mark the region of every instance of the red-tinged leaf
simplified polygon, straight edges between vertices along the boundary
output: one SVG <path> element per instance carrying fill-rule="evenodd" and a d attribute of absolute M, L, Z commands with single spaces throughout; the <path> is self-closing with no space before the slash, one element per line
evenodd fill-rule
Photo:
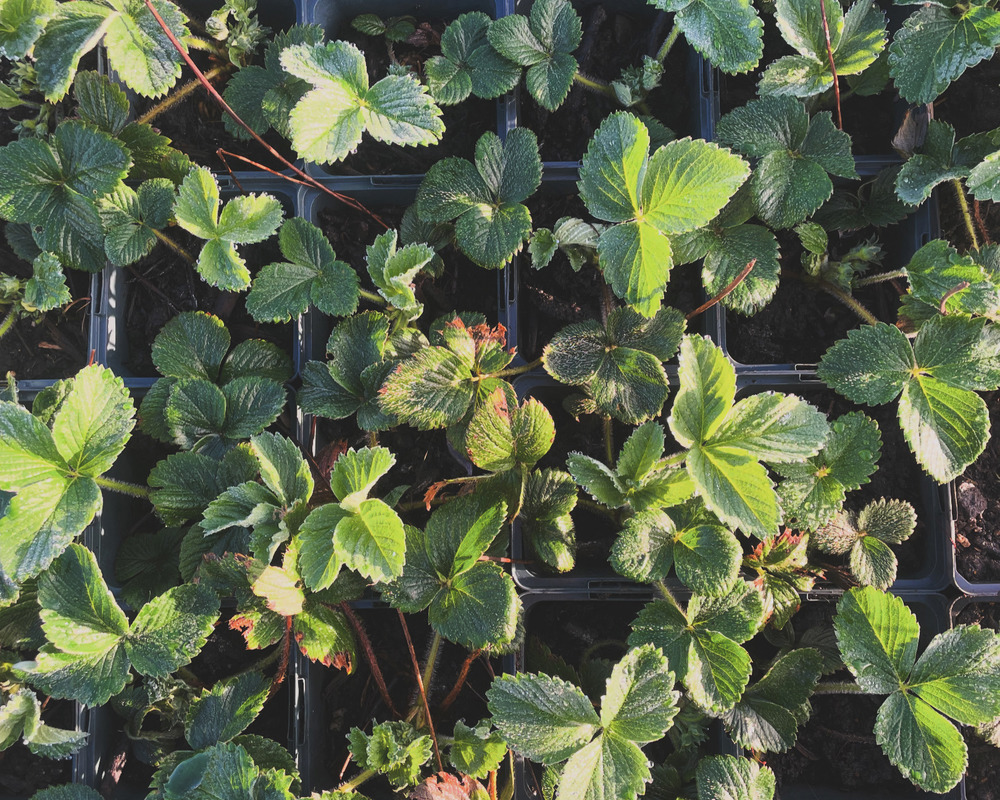
<path fill-rule="evenodd" d="M 428 778 L 413 790 L 407 800 L 486 800 L 489 796 L 485 789 L 479 782 L 468 776 L 457 777 L 448 773 L 440 772 Z"/>

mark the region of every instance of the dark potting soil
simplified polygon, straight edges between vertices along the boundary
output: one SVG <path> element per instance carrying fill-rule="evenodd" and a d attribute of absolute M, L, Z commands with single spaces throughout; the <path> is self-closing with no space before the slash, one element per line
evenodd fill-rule
<path fill-rule="evenodd" d="M 873 733 L 877 711 L 885 698 L 859 695 L 824 695 L 811 698 L 813 712 L 808 722 L 800 728 L 796 745 L 784 754 L 767 754 L 766 763 L 774 771 L 779 793 L 794 786 L 820 786 L 851 792 L 864 790 L 884 796 L 901 797 L 918 797 L 923 795 L 905 779 L 882 752 Z"/>
<path fill-rule="evenodd" d="M 126 278 L 127 296 L 124 309 L 128 349 L 125 365 L 136 376 L 157 376 L 158 372 L 152 362 L 151 349 L 155 337 L 168 321 L 182 312 L 199 310 L 216 315 L 228 326 L 233 345 L 248 339 L 263 339 L 273 342 L 291 354 L 292 338 L 292 325 L 259 323 L 246 312 L 243 294 L 222 291 L 207 284 L 190 264 L 159 243 L 150 255 L 127 269 Z M 284 260 L 275 237 L 259 244 L 238 246 L 238 250 L 253 276 L 263 265 Z M 166 233 L 195 258 L 204 242 L 176 227 Z"/>
<path fill-rule="evenodd" d="M 337 785 L 342 767 L 347 767 L 343 778 L 352 778 L 357 771 L 356 765 L 348 763 L 349 753 L 347 735 L 354 726 L 370 734 L 375 723 L 396 719 L 384 702 L 369 665 L 359 648 L 358 661 L 352 674 L 326 667 L 321 698 L 327 711 L 326 741 L 313 743 L 321 749 L 319 787 L 327 789 Z M 485 694 L 495 674 L 501 673 L 500 661 L 479 656 L 471 661 L 465 682 L 453 702 L 446 707 L 444 703 L 456 684 L 469 651 L 442 639 L 432 681 L 425 688 L 435 730 L 440 735 L 451 735 L 456 721 L 463 720 L 470 728 L 488 717 Z M 421 704 L 410 655 L 397 610 L 385 607 L 354 610 L 370 642 L 389 695 L 397 711 L 404 717 L 413 706 Z M 407 614 L 406 619 L 415 654 L 422 668 L 426 661 L 433 636 L 424 614 Z M 360 791 L 375 799 L 394 797 L 387 780 L 379 776 L 364 783 Z"/>
<path fill-rule="evenodd" d="M 481 99 L 471 96 L 460 104 L 441 107 L 445 130 L 438 144 L 426 146 L 407 146 L 380 142 L 366 132 L 355 152 L 342 161 L 323 166 L 326 170 L 334 174 L 361 175 L 402 174 L 422 174 L 443 157 L 461 157 L 471 161 L 474 157 L 475 145 L 481 135 L 488 131 L 497 133 L 498 119 L 498 101 Z M 415 34 L 406 42 L 392 43 L 392 59 L 416 72 L 421 82 L 426 84 L 423 67 L 427 59 L 440 54 L 440 37 L 449 21 L 436 20 L 420 24 Z M 353 29 L 344 31 L 344 39 L 357 45 L 365 55 L 370 85 L 385 77 L 389 72 L 392 61 L 384 38 L 365 35 Z"/>
<path fill-rule="evenodd" d="M 968 800 L 1000 800 L 1000 749 L 982 740 L 969 729 L 964 727 L 963 732 L 969 751 L 969 763 L 965 779 L 966 796 Z M 1000 632 L 1000 604 L 988 602 L 971 602 L 956 615 L 955 624 L 977 624 L 981 627 Z"/>
<path fill-rule="evenodd" d="M 643 55 L 655 55 L 669 33 L 666 14 L 651 12 L 633 15 L 617 11 L 614 3 L 604 2 L 579 11 L 583 22 L 584 35 L 576 54 L 581 74 L 607 82 L 617 80 L 625 67 L 642 64 Z M 565 101 L 556 111 L 550 112 L 538 105 L 522 85 L 519 89 L 518 124 L 537 132 L 542 160 L 576 162 L 582 158 L 595 131 L 608 114 L 623 109 L 616 100 L 573 83 Z M 651 116 L 674 131 L 679 137 L 699 135 L 691 121 L 692 98 L 688 86 L 693 77 L 687 74 L 688 49 L 681 44 L 676 44 L 666 59 L 661 86 L 650 93 L 647 102 Z M 631 113 L 641 113 L 632 107 Z"/>
<path fill-rule="evenodd" d="M 57 760 L 32 754 L 24 742 L 20 740 L 5 750 L 0 750 L 0 794 L 26 798 L 41 789 L 69 782 L 72 777 L 72 762 L 70 758 Z M 44 702 L 41 721 L 54 727 L 71 730 L 75 728 L 75 707 L 72 701 L 51 699 Z"/>
<path fill-rule="evenodd" d="M 87 364 L 89 359 L 87 323 L 90 300 L 91 274 L 68 269 L 65 273 L 73 302 L 64 307 L 47 312 L 39 317 L 22 316 L 0 340 L 0 380 L 9 371 L 14 372 L 17 380 L 38 379 L 56 379 L 70 377 Z M 0 269 L 23 280 L 32 277 L 32 266 L 16 257 L 0 231 Z M 6 313 L 7 308 L 0 308 L 0 318 Z"/>
<path fill-rule="evenodd" d="M 496 325 L 498 309 L 497 272 L 481 268 L 470 261 L 453 246 L 440 253 L 445 265 L 443 275 L 433 279 L 424 274 L 418 275 L 415 282 L 416 296 L 424 305 L 424 312 L 418 324 L 426 331 L 426 325 L 442 315 L 458 311 L 472 311 L 484 313 L 490 325 Z M 362 285 L 370 291 L 375 291 L 367 272 L 366 249 L 386 229 L 369 215 L 345 205 L 338 203 L 319 212 L 318 224 L 331 243 L 338 258 L 350 264 L 360 276 Z M 378 206 L 371 209 L 392 229 L 398 230 L 406 206 Z"/>
<path fill-rule="evenodd" d="M 727 310 L 727 345 L 730 355 L 737 361 L 747 364 L 781 363 L 816 364 L 831 346 L 846 336 L 847 332 L 863 324 L 863 320 L 830 294 L 804 281 L 800 263 L 801 247 L 796 237 L 788 235 L 779 234 L 783 268 L 776 294 L 762 310 L 749 317 Z M 880 320 L 893 324 L 897 318 L 900 293 L 905 290 L 905 285 L 888 282 L 857 290 L 853 296 Z M 852 234 L 834 255 L 845 253 L 861 240 Z M 886 263 L 886 269 L 893 269 L 900 265 Z"/>
<path fill-rule="evenodd" d="M 528 361 L 536 359 L 555 334 L 567 325 L 578 322 L 601 319 L 602 293 L 610 291 L 600 270 L 587 264 L 576 273 L 561 252 L 556 253 L 548 265 L 539 270 L 532 267 L 530 255 L 525 249 L 517 262 L 519 269 L 519 352 Z M 593 220 L 578 194 L 541 193 L 529 200 L 527 204 L 531 212 L 533 229 L 553 227 L 561 217 L 575 217 L 588 221 Z M 662 305 L 675 307 L 687 314 L 701 304 L 703 295 L 700 274 L 695 264 L 673 268 Z M 701 320 L 695 319 L 690 330 L 698 331 Z"/>
<path fill-rule="evenodd" d="M 1000 482 L 1000 400 L 1000 392 L 989 392 L 982 395 L 990 411 L 990 439 L 983 454 L 956 481 L 957 506 L 958 510 L 955 526 L 956 561 L 959 573 L 969 580 L 983 583 L 1000 582 Z"/>

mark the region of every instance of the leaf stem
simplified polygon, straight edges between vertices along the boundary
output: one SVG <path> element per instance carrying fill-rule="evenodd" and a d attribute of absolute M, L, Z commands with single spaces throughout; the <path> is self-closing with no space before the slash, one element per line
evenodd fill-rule
<path fill-rule="evenodd" d="M 939 313 L 943 316 L 947 315 L 946 304 L 949 299 L 954 295 L 970 286 L 969 282 L 963 280 L 944 294 L 939 305 Z"/>
<path fill-rule="evenodd" d="M 367 300 L 372 303 L 381 307 L 385 307 L 388 305 L 386 300 L 378 294 L 361 289 L 359 289 L 359 296 L 363 299 Z"/>
<path fill-rule="evenodd" d="M 907 271 L 904 267 L 900 269 L 876 274 L 854 280 L 853 284 L 854 288 L 861 288 L 896 279 L 908 277 Z"/>
<path fill-rule="evenodd" d="M 852 681 L 847 681 L 843 682 L 824 682 L 817 684 L 814 690 L 814 694 L 820 695 L 825 694 L 845 694 L 864 693 L 863 689 L 856 683 Z"/>
<path fill-rule="evenodd" d="M 684 609 L 671 591 L 662 580 L 655 582 L 654 586 L 661 595 L 666 600 L 677 609 L 680 613 L 686 617 L 686 613 Z"/>
<path fill-rule="evenodd" d="M 686 315 L 685 319 L 689 320 L 707 310 L 717 304 L 728 295 L 749 275 L 756 263 L 757 258 L 754 258 L 744 267 L 740 274 L 729 283 L 723 290 L 694 310 Z"/>
<path fill-rule="evenodd" d="M 444 771 L 438 742 L 428 702 L 423 679 L 416 656 L 404 614 L 397 608 L 397 612 L 410 655 L 412 664 L 417 682 L 418 688 L 427 722 L 431 735 L 439 772 Z M 441 639 L 440 634 L 436 633 L 433 641 L 430 655 L 428 656 L 429 678 L 432 671 Z"/>
<path fill-rule="evenodd" d="M 99 487 L 137 498 L 149 498 L 149 489 L 140 485 L 102 476 L 94 478 L 95 482 Z"/>
<path fill-rule="evenodd" d="M 386 684 L 370 641 L 360 621 L 348 603 L 343 601 L 339 606 L 351 624 L 360 643 L 371 672 L 384 702 L 391 713 L 397 719 L 401 718 L 401 715 L 394 705 L 388 691 Z"/>
<path fill-rule="evenodd" d="M 543 363 L 543 357 L 540 357 L 531 362 L 521 366 L 508 368 L 495 373 L 490 374 L 489 377 L 494 378 L 501 378 L 519 375 L 530 371 L 542 365 Z"/>
<path fill-rule="evenodd" d="M 468 654 L 464 661 L 457 678 L 452 688 L 442 702 L 439 707 L 441 711 L 445 711 L 454 703 L 465 683 L 472 664 L 480 655 L 482 651 L 477 649 Z"/>
<path fill-rule="evenodd" d="M 966 228 L 970 238 L 972 249 L 979 250 L 979 244 L 969 207 L 961 182 L 957 177 L 950 181 L 956 195 Z"/>
<path fill-rule="evenodd" d="M 684 449 L 683 451 L 661 459 L 657 463 L 657 468 L 670 467 L 683 463 L 690 452 Z"/>
<path fill-rule="evenodd" d="M 375 769 L 366 769 L 350 780 L 340 784 L 337 788 L 338 792 L 350 793 L 351 792 L 370 778 L 376 775 Z"/>
<path fill-rule="evenodd" d="M 170 29 L 150 0 L 144 0 L 145 5 L 161 28 L 166 36 L 185 62 L 189 66 L 215 102 L 241 127 L 259 144 L 281 163 L 309 185 L 352 207 L 366 212 L 377 222 L 388 228 L 382 220 L 357 201 L 331 189 L 299 168 L 283 156 L 269 144 L 241 118 L 229 105 L 197 66 L 185 48 Z"/>
<path fill-rule="evenodd" d="M 195 258 L 166 234 L 156 229 L 150 228 L 150 229 L 159 241 L 160 241 L 176 254 L 182 258 L 189 264 L 193 266 L 196 264 Z"/>
<path fill-rule="evenodd" d="M 862 319 L 869 324 L 874 325 L 878 323 L 878 319 L 860 303 L 850 295 L 842 290 L 838 287 L 824 280 L 819 280 L 817 283 L 822 289 L 837 299 L 853 311 Z"/>
<path fill-rule="evenodd" d="M 201 82 L 196 78 L 189 81 L 176 91 L 171 93 L 136 120 L 140 124 L 149 123 L 202 86 Z M 231 69 L 233 65 L 230 62 L 216 67 L 205 74 L 205 78 L 210 82 Z"/>
<path fill-rule="evenodd" d="M 212 54 L 222 58 L 227 57 L 226 53 L 216 43 L 205 38 L 193 35 L 189 35 L 185 40 L 188 46 L 192 49 L 198 50 Z"/>
<path fill-rule="evenodd" d="M 603 423 L 603 437 L 605 450 L 606 460 L 609 467 L 614 461 L 613 423 L 610 416 L 604 416 L 602 421 Z"/>
<path fill-rule="evenodd" d="M 610 85 L 597 79 L 591 78 L 578 71 L 574 76 L 574 80 L 586 88 L 592 91 L 603 94 L 617 100 L 617 96 Z"/>
<path fill-rule="evenodd" d="M 12 327 L 16 319 L 16 306 L 12 304 L 0 322 L 0 338 L 2 338 Z"/>
<path fill-rule="evenodd" d="M 825 0 L 820 0 L 820 9 L 828 60 L 832 76 L 836 107 L 838 129 L 843 131 L 843 125 L 841 107 L 841 100 L 839 86 L 839 81 L 836 69 L 833 53 L 830 34 L 829 23 L 826 15 Z"/>
<path fill-rule="evenodd" d="M 666 39 L 657 52 L 655 59 L 663 65 L 672 47 L 679 37 L 680 32 L 680 28 L 675 21 L 671 31 Z"/>

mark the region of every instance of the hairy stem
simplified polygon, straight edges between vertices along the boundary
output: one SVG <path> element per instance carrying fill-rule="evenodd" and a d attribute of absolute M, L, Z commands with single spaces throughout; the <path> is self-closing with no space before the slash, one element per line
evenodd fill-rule
<path fill-rule="evenodd" d="M 591 78 L 578 71 L 574 76 L 574 80 L 589 90 L 606 95 L 617 100 L 617 96 L 610 85 L 597 79 Z"/>
<path fill-rule="evenodd" d="M 603 438 L 605 450 L 606 460 L 609 467 L 613 463 L 614 459 L 613 424 L 610 416 L 605 416 L 602 421 L 603 423 Z"/>
<path fill-rule="evenodd" d="M 654 583 L 655 587 L 662 597 L 674 606 L 679 611 L 686 616 L 686 614 L 682 606 L 665 583 L 661 580 Z"/>
<path fill-rule="evenodd" d="M 878 320 L 870 311 L 850 295 L 834 285 L 824 280 L 819 280 L 818 284 L 822 289 L 837 299 L 849 308 L 863 320 L 869 324 L 873 325 L 877 324 Z"/>
<path fill-rule="evenodd" d="M 376 774 L 375 770 L 371 769 L 366 769 L 352 779 L 341 784 L 337 787 L 337 791 L 347 793 L 352 791 Z"/>
<path fill-rule="evenodd" d="M 137 498 L 148 498 L 149 494 L 149 489 L 140 485 L 102 476 L 94 479 L 99 487 Z"/>
<path fill-rule="evenodd" d="M 519 375 L 525 373 L 542 365 L 544 358 L 540 357 L 533 361 L 522 366 L 505 369 L 492 374 L 488 377 L 497 378 L 501 378 Z"/>
<path fill-rule="evenodd" d="M 442 641 L 441 633 L 435 632 L 427 658 L 422 675 L 422 681 L 425 687 L 431 684 Z"/>
<path fill-rule="evenodd" d="M 391 713 L 395 718 L 399 719 L 401 715 L 394 705 L 388 691 L 386 684 L 370 641 L 360 621 L 348 603 L 343 601 L 340 606 L 354 629 L 374 679 L 384 702 Z"/>
<path fill-rule="evenodd" d="M 151 228 L 150 229 L 159 241 L 166 245 L 169 249 L 182 258 L 193 267 L 196 263 L 196 259 L 172 239 L 161 231 Z"/>
<path fill-rule="evenodd" d="M 0 320 L 0 338 L 2 338 L 12 327 L 16 319 L 16 305 L 11 305 L 4 316 L 2 320 Z"/>
<path fill-rule="evenodd" d="M 949 299 L 960 291 L 964 290 L 970 286 L 969 281 L 962 281 L 945 293 L 940 302 L 938 311 L 942 316 L 947 315 L 946 304 Z"/>
<path fill-rule="evenodd" d="M 680 29 L 675 20 L 675 22 L 672 29 L 668 36 L 659 49 L 655 57 L 657 61 L 663 64 L 673 46 L 679 37 Z"/>
<path fill-rule="evenodd" d="M 457 698 L 466 680 L 472 664 L 480 655 L 482 651 L 478 649 L 468 654 L 464 661 L 454 685 L 440 705 L 441 711 L 446 711 L 454 702 Z"/>
<path fill-rule="evenodd" d="M 388 305 L 386 300 L 381 296 L 375 293 L 367 291 L 363 289 L 359 289 L 359 293 L 360 297 L 374 304 L 384 308 Z"/>
<path fill-rule="evenodd" d="M 269 699 L 274 696 L 278 689 L 285 679 L 290 658 L 291 648 L 291 642 L 293 619 L 292 617 L 286 617 L 285 622 L 285 629 L 280 650 L 280 655 L 278 667 L 270 685 L 267 697 Z"/>
<path fill-rule="evenodd" d="M 868 276 L 863 278 L 858 278 L 853 281 L 854 288 L 862 288 L 884 282 L 900 278 L 909 277 L 905 268 L 904 268 L 900 269 Z"/>
<path fill-rule="evenodd" d="M 269 144 L 241 118 L 229 105 L 193 61 L 185 48 L 170 29 L 150 0 L 143 0 L 146 6 L 171 43 L 215 102 L 241 127 L 259 144 L 265 148 L 267 152 L 309 185 L 352 207 L 362 210 L 370 215 L 377 222 L 388 228 L 384 222 L 361 204 L 329 188 L 303 171 L 283 156 Z"/>
<path fill-rule="evenodd" d="M 138 118 L 137 122 L 141 124 L 149 123 L 202 86 L 201 82 L 196 78 L 189 81 L 180 88 L 170 94 Z M 204 75 L 207 80 L 211 81 L 226 73 L 234 66 L 230 63 L 215 67 Z"/>
<path fill-rule="evenodd" d="M 740 274 L 729 283 L 723 290 L 694 310 L 686 315 L 685 319 L 689 320 L 714 306 L 727 296 L 749 275 L 756 263 L 756 258 L 754 258 L 744 267 Z"/>
<path fill-rule="evenodd" d="M 444 770 L 432 717 L 430 711 L 423 679 L 415 653 L 405 617 L 401 611 L 397 609 L 400 622 L 410 655 L 425 715 L 432 739 L 439 772 Z M 433 663 L 436 659 L 436 651 L 440 644 L 440 635 L 435 632 L 435 637 L 432 647 L 431 655 L 428 659 L 429 665 L 433 670 Z"/>
<path fill-rule="evenodd" d="M 839 86 L 839 81 L 836 69 L 831 42 L 829 26 L 826 14 L 825 5 L 825 0 L 820 0 L 820 9 L 828 60 L 832 76 L 835 99 L 837 119 L 837 125 L 839 130 L 843 130 L 843 125 L 841 109 L 841 100 Z"/>
<path fill-rule="evenodd" d="M 186 43 L 191 49 L 198 50 L 212 54 L 222 58 L 229 58 L 226 52 L 214 41 L 194 35 L 191 35 L 185 38 Z"/>
<path fill-rule="evenodd" d="M 965 193 L 960 180 L 956 178 L 951 180 L 951 184 L 955 192 L 970 240 L 972 248 L 978 250 L 979 248 L 979 243 L 976 231 Z"/>

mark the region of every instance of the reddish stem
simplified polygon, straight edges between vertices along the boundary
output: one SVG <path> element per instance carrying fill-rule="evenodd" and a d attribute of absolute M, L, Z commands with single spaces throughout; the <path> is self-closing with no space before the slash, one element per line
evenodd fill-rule
<path fill-rule="evenodd" d="M 719 293 L 691 312 L 686 315 L 685 319 L 689 320 L 707 310 L 718 303 L 732 292 L 749 274 L 755 265 L 756 257 L 748 263 L 737 277 L 732 281 Z"/>
<path fill-rule="evenodd" d="M 283 638 L 281 655 L 279 661 L 277 672 L 272 681 L 268 694 L 268 700 L 275 694 L 285 678 L 290 658 L 291 643 L 293 620 L 292 616 L 285 619 L 285 630 Z"/>
<path fill-rule="evenodd" d="M 153 5 L 151 0 L 144 0 L 145 4 L 171 43 L 208 93 L 224 111 L 274 157 L 310 186 L 321 190 L 338 200 L 344 203 L 344 196 L 330 189 L 295 166 L 270 145 L 245 122 L 239 116 L 229 105 L 197 66 L 184 47 L 167 25 Z M 379 223 L 388 228 L 383 221 L 359 204 L 357 205 Z M 277 173 L 273 173 L 282 177 L 288 177 Z"/>
<path fill-rule="evenodd" d="M 839 81 L 835 65 L 832 48 L 828 21 L 826 15 L 825 4 L 825 0 L 820 0 L 820 7 L 825 40 L 829 64 L 833 80 L 833 85 L 835 97 L 838 129 L 843 130 L 839 85 Z"/>
<path fill-rule="evenodd" d="M 424 710 L 431 735 L 439 772 L 443 772 L 443 764 L 440 753 L 433 722 L 431 715 L 421 672 L 405 618 L 401 610 L 396 609 L 408 648 Z"/>
<path fill-rule="evenodd" d="M 371 644 L 359 620 L 347 602 L 343 602 L 339 605 L 352 625 L 358 638 L 368 664 L 384 702 L 392 715 L 398 719 L 402 716 L 395 707 L 389 694 L 384 678 L 380 669 Z"/>
<path fill-rule="evenodd" d="M 440 705 L 440 710 L 445 711 L 452 705 L 457 698 L 466 681 L 472 663 L 478 657 L 482 651 L 478 649 L 467 655 L 460 670 L 459 674 L 454 685 Z"/>
<path fill-rule="evenodd" d="M 962 281 L 951 289 L 943 296 L 939 306 L 939 311 L 943 316 L 947 315 L 946 304 L 949 299 L 960 291 L 964 290 L 970 286 L 969 281 Z"/>

